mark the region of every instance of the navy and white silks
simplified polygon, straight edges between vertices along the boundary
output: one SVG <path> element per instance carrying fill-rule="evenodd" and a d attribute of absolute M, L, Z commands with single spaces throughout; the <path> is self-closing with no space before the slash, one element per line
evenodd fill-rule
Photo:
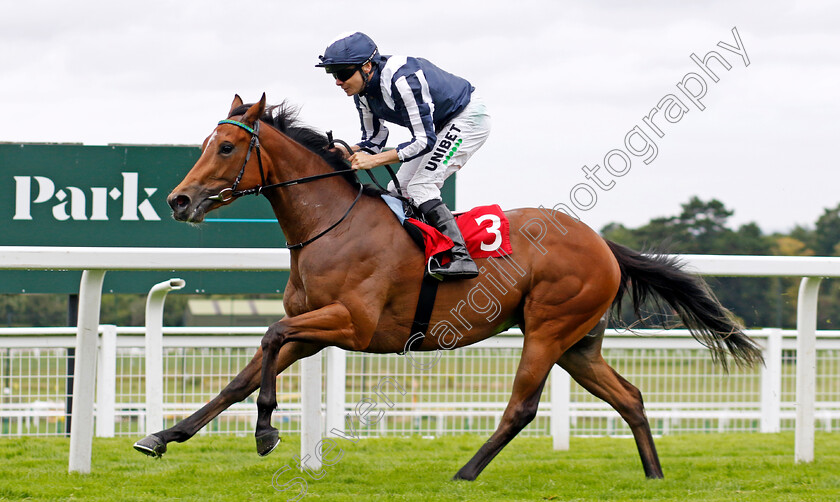
<path fill-rule="evenodd" d="M 409 128 L 412 138 L 396 147 L 399 158 L 403 163 L 397 175 L 406 195 L 418 204 L 440 197 L 440 189 L 447 177 L 462 167 L 488 137 L 491 124 L 490 117 L 482 100 L 475 94 L 473 86 L 466 80 L 442 70 L 425 59 L 401 56 L 380 56 L 365 90 L 354 97 L 362 127 L 362 140 L 357 144 L 377 154 L 385 145 L 389 136 L 385 121 Z M 388 188 L 394 190 L 393 183 Z"/>

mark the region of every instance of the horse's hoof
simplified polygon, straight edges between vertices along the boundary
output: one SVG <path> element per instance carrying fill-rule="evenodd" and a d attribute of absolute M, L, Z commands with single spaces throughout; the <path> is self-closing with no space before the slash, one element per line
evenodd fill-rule
<path fill-rule="evenodd" d="M 476 477 L 470 477 L 465 475 L 460 471 L 459 471 L 452 477 L 451 481 L 474 481 Z"/>
<path fill-rule="evenodd" d="M 257 451 L 260 456 L 266 456 L 272 452 L 280 442 L 279 433 L 278 429 L 272 429 L 267 432 L 256 436 L 255 435 Z"/>
<path fill-rule="evenodd" d="M 167 448 L 166 443 L 161 440 L 160 438 L 153 434 L 152 434 L 138 441 L 133 445 L 134 449 L 138 451 L 154 458 L 160 458 L 166 452 Z"/>

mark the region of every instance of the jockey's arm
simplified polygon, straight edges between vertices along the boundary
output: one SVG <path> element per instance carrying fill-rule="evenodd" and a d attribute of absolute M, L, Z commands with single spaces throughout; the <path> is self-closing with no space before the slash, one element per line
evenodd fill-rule
<path fill-rule="evenodd" d="M 397 149 L 389 149 L 373 155 L 358 151 L 350 157 L 351 167 L 358 170 L 366 170 L 374 168 L 378 166 L 389 164 L 394 164 L 399 162 L 398 152 Z"/>

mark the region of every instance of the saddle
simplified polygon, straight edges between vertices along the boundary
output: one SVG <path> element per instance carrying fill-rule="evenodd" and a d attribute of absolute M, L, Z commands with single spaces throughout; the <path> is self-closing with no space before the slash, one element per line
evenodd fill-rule
<path fill-rule="evenodd" d="M 499 205 L 477 206 L 466 212 L 453 214 L 462 234 L 471 257 L 475 259 L 506 256 L 512 253 L 509 235 L 509 223 Z M 414 242 L 424 252 L 426 264 L 431 259 L 439 260 L 442 265 L 449 261 L 447 253 L 453 246 L 452 240 L 424 221 L 422 215 L 416 206 L 404 199 L 385 194 L 380 196 L 390 208 Z"/>

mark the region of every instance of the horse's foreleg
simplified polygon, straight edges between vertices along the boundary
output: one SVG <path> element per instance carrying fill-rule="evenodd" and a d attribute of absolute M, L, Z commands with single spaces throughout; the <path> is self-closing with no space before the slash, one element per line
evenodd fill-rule
<path fill-rule="evenodd" d="M 263 362 L 263 354 L 262 349 L 258 348 L 256 353 L 248 364 L 219 394 L 200 409 L 185 419 L 168 429 L 154 433 L 134 444 L 135 449 L 153 457 L 159 457 L 166 451 L 168 442 L 182 442 L 189 439 L 208 423 L 231 405 L 242 401 L 259 387 L 261 369 Z M 299 359 L 306 357 L 315 353 L 320 348 L 307 344 L 290 344 L 277 354 L 275 367 L 278 374 Z"/>
<path fill-rule="evenodd" d="M 646 476 L 650 478 L 662 478 L 663 474 L 652 436 L 648 420 L 645 413 L 641 392 L 621 376 L 605 362 L 600 353 L 603 329 L 598 333 L 591 333 L 563 354 L 558 363 L 562 367 L 583 387 L 591 393 L 611 405 L 621 416 L 629 426 L 634 436 Z"/>
<path fill-rule="evenodd" d="M 497 454 L 536 416 L 540 397 L 548 374 L 559 354 L 552 356 L 553 349 L 539 342 L 530 343 L 526 340 L 514 381 L 512 396 L 497 429 L 487 442 L 483 445 L 470 461 L 457 472 L 453 479 L 460 480 L 474 480 Z"/>
<path fill-rule="evenodd" d="M 341 303 L 334 303 L 319 309 L 296 316 L 284 318 L 271 326 L 263 338 L 261 345 L 263 356 L 263 360 L 259 395 L 257 401 L 258 413 L 255 434 L 258 454 L 262 456 L 269 454 L 276 446 L 279 441 L 279 433 L 271 424 L 271 417 L 276 405 L 276 355 L 288 342 L 303 342 L 294 344 L 315 347 L 314 353 L 326 346 L 336 346 L 353 349 L 358 346 L 354 338 L 355 331 L 349 312 Z"/>

